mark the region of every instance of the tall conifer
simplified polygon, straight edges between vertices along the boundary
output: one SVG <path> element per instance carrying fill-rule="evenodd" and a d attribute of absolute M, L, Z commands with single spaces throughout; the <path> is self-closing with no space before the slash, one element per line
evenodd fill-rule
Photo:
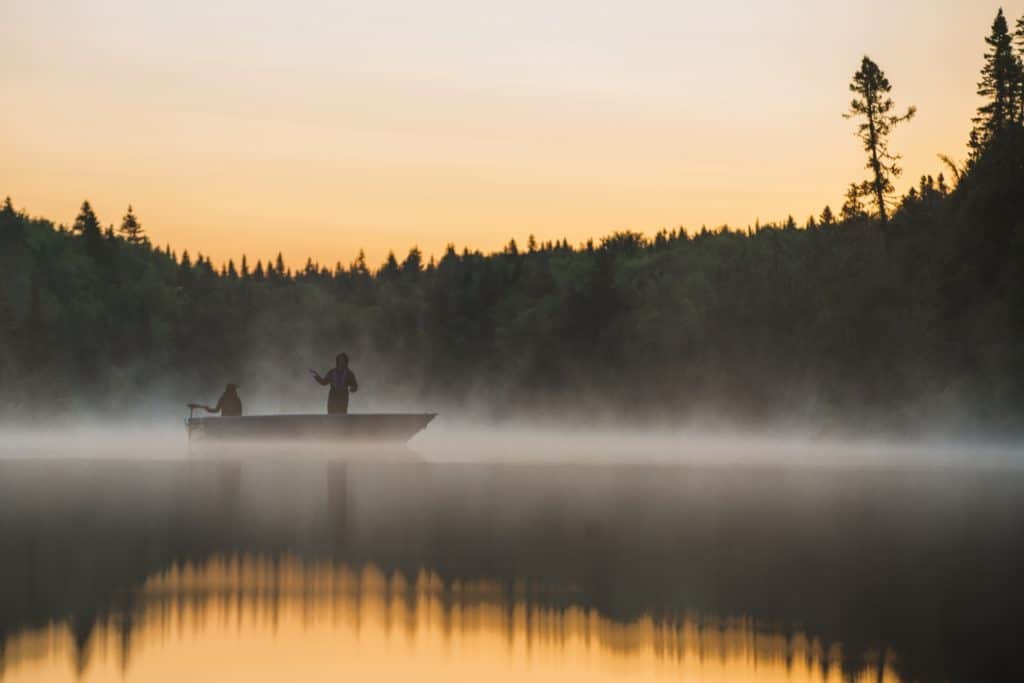
<path fill-rule="evenodd" d="M 858 96 L 851 101 L 850 111 L 843 116 L 847 118 L 862 118 L 863 122 L 859 124 L 857 134 L 868 154 L 867 169 L 871 171 L 872 177 L 862 185 L 856 186 L 872 198 L 875 203 L 879 219 L 884 224 L 888 219 L 886 204 L 887 198 L 894 190 L 892 179 L 900 175 L 901 170 L 897 163 L 900 157 L 888 151 L 888 137 L 895 126 L 912 118 L 916 112 L 916 107 L 911 107 L 902 115 L 890 114 L 896 105 L 889 96 L 892 87 L 881 68 L 866 55 L 848 88 Z"/>
<path fill-rule="evenodd" d="M 1021 70 L 1019 57 L 1013 53 L 1013 40 L 1002 9 L 1000 8 L 993 23 L 990 35 L 984 40 L 990 49 L 985 55 L 982 76 L 977 92 L 986 102 L 978 108 L 971 139 L 971 146 L 975 158 L 985 149 L 994 137 L 998 135 L 1012 122 L 1017 120 L 1019 113 L 1018 101 L 1020 92 Z"/>
<path fill-rule="evenodd" d="M 1018 106 L 1017 119 L 1018 123 L 1024 125 L 1024 14 L 1017 21 L 1015 35 L 1015 41 L 1017 49 L 1017 61 L 1018 91 L 1017 95 L 1018 101 Z"/>

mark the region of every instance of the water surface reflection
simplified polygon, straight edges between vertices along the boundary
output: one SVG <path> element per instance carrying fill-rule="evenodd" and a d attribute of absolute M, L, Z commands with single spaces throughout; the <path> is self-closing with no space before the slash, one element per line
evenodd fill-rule
<path fill-rule="evenodd" d="M 103 680 L 107 678 L 220 680 L 227 669 L 199 657 L 209 642 L 220 642 L 222 657 L 260 677 L 315 680 L 318 665 L 330 676 L 378 669 L 396 677 L 400 664 L 423 676 L 465 677 L 521 680 L 525 671 L 561 678 L 620 675 L 633 668 L 655 675 L 721 678 L 727 671 L 748 680 L 894 678 L 928 681 L 1024 680 L 1018 633 L 1024 606 L 1024 472 L 941 468 L 880 469 L 391 463 L 305 463 L 295 459 L 264 463 L 100 461 L 0 461 L 0 677 L 7 680 Z M 390 654 L 371 666 L 358 648 L 371 641 Z M 162 657 L 168 674 L 149 663 Z"/>
<path fill-rule="evenodd" d="M 64 624 L 22 634 L 7 644 L 9 681 L 49 681 L 77 675 L 83 681 L 225 680 L 240 674 L 247 680 L 279 680 L 284 675 L 301 681 L 352 679 L 431 681 L 566 680 L 606 681 L 641 678 L 646 680 L 781 681 L 898 681 L 890 667 L 867 664 L 859 671 L 844 676 L 841 653 L 799 633 L 790 636 L 763 632 L 749 618 L 716 619 L 684 614 L 670 621 L 646 617 L 620 624 L 590 608 L 546 606 L 537 597 L 566 589 L 482 580 L 444 584 L 438 575 L 423 572 L 410 580 L 398 572 L 388 576 L 371 564 L 357 571 L 343 565 L 304 563 L 296 559 L 216 558 L 200 565 L 177 566 L 145 580 L 132 611 L 99 623 L 84 651 L 78 649 L 71 629 Z"/>

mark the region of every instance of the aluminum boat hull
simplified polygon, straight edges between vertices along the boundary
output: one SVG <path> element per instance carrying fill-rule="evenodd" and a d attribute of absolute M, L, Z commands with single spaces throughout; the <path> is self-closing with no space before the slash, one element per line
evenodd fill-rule
<path fill-rule="evenodd" d="M 358 414 L 336 415 L 264 415 L 233 417 L 189 417 L 186 422 L 190 441 L 257 442 L 290 442 L 294 443 L 317 442 L 324 444 L 375 443 L 401 444 L 406 442 L 430 423 L 437 414 L 426 413 L 422 414 Z"/>

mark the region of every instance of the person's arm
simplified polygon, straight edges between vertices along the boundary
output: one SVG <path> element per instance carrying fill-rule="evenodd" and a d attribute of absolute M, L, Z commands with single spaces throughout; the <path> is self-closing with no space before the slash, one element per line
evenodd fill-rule
<path fill-rule="evenodd" d="M 352 393 L 354 393 L 358 390 L 358 386 L 355 374 L 349 369 L 347 383 Z"/>
<path fill-rule="evenodd" d="M 314 380 L 318 382 L 322 386 L 329 384 L 329 379 L 320 375 L 320 374 L 312 370 L 311 370 Z M 330 371 L 328 371 L 327 375 L 330 376 Z"/>
<path fill-rule="evenodd" d="M 221 396 L 217 403 L 216 407 L 212 408 L 208 406 L 202 406 L 206 411 L 212 413 L 218 413 L 222 410 L 223 396 Z"/>

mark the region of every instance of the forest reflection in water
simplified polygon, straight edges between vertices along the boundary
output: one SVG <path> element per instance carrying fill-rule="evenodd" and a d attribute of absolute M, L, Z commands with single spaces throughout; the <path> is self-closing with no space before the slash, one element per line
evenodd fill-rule
<path fill-rule="evenodd" d="M 914 467 L 711 466 L 356 462 L 165 462 L 37 459 L 0 462 L 0 678 L 8 680 L 87 680 L 160 678 L 147 663 L 160 656 L 174 679 L 220 680 L 224 671 L 202 660 L 201 648 L 216 639 L 237 667 L 310 681 L 319 677 L 305 663 L 315 661 L 336 680 L 359 662 L 398 678 L 398 664 L 450 680 L 472 675 L 462 666 L 488 666 L 487 678 L 520 680 L 537 669 L 560 679 L 608 675 L 623 668 L 667 672 L 698 663 L 707 678 L 712 665 L 754 678 L 855 680 L 864 676 L 929 681 L 1024 680 L 1017 625 L 1024 610 L 1024 472 L 1013 469 Z M 295 579 L 263 578 L 254 586 L 235 579 L 210 585 L 215 558 L 246 558 L 246 567 L 289 567 Z M 155 581 L 175 568 L 192 567 L 207 585 L 154 587 Z M 339 577 L 372 566 L 389 579 L 350 581 L 350 591 Z M 369 642 L 386 643 L 388 655 L 371 666 Z M 507 618 L 484 621 L 485 607 L 497 615 L 524 614 L 521 628 Z M 503 644 L 530 641 L 527 660 Z M 358 630 L 333 617 L 351 612 L 359 615 Z M 220 606 L 201 619 L 189 615 L 206 603 Z M 282 630 L 281 624 L 309 622 L 307 629 Z M 232 631 L 214 617 L 226 611 Z M 389 630 L 373 629 L 390 613 Z M 495 582 L 466 592 L 480 578 Z M 441 605 L 435 620 L 428 605 Z M 321 641 L 324 651 L 305 651 Z"/>
<path fill-rule="evenodd" d="M 111 616 L 98 626 L 84 651 L 77 648 L 70 628 L 65 623 L 22 633 L 7 643 L 5 681 L 48 681 L 76 677 L 81 681 L 223 679 L 242 673 L 246 680 L 278 680 L 285 674 L 300 681 L 337 680 L 341 675 L 382 680 L 574 680 L 598 681 L 642 677 L 647 680 L 784 681 L 898 681 L 893 669 L 867 661 L 859 672 L 844 672 L 839 645 L 827 647 L 800 634 L 786 635 L 764 632 L 749 618 L 720 619 L 688 614 L 673 620 L 644 617 L 622 624 L 581 606 L 555 607 L 536 597 L 571 589 L 479 580 L 444 584 L 438 576 L 424 571 L 410 579 L 397 572 L 388 576 L 371 564 L 358 570 L 328 563 L 306 563 L 294 558 L 215 558 L 201 564 L 176 566 L 145 581 L 130 612 Z"/>

